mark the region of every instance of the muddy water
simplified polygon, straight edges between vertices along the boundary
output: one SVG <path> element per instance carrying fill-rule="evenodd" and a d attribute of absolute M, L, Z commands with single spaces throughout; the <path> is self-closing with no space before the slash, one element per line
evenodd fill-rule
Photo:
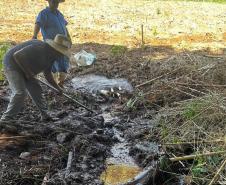
<path fill-rule="evenodd" d="M 119 142 L 114 145 L 111 149 L 111 157 L 107 158 L 106 161 L 106 169 L 102 174 L 100 178 L 104 183 L 106 185 L 116 185 L 125 183 L 134 178 L 141 170 L 136 164 L 134 160 L 129 154 L 129 143 L 122 137 L 122 133 L 115 128 L 113 128 L 115 137 L 116 137 Z M 115 120 L 113 119 L 117 119 L 119 118 L 112 117 L 110 113 L 103 113 L 102 115 L 105 121 L 106 122 L 110 122 Z"/>
<path fill-rule="evenodd" d="M 135 162 L 133 158 L 129 154 L 129 144 L 123 136 L 123 134 L 119 130 L 114 127 L 114 123 L 116 122 L 120 123 L 120 118 L 113 116 L 109 111 L 105 111 L 110 105 L 103 104 L 101 107 L 103 112 L 102 115 L 104 119 L 105 124 L 109 123 L 113 123 L 113 128 L 114 136 L 118 142 L 113 145 L 111 149 L 111 156 L 106 159 L 106 170 L 101 174 L 100 178 L 104 183 L 106 185 L 116 185 L 125 183 L 129 181 L 139 174 L 142 171 Z M 72 80 L 72 85 L 75 90 L 85 91 L 94 95 L 98 95 L 102 90 L 110 91 L 115 89 L 120 91 L 124 93 L 129 93 L 133 92 L 133 88 L 129 82 L 125 79 L 109 79 L 103 76 L 93 75 L 84 75 L 86 76 L 77 77 Z"/>
<path fill-rule="evenodd" d="M 100 91 L 105 90 L 115 89 L 115 88 L 125 92 L 130 92 L 130 94 L 133 90 L 133 88 L 129 82 L 125 79 L 119 78 L 121 79 L 109 79 L 103 76 L 95 75 L 83 75 L 85 76 L 76 77 L 72 79 L 72 85 L 74 89 L 88 92 L 92 94 L 98 94 Z"/>

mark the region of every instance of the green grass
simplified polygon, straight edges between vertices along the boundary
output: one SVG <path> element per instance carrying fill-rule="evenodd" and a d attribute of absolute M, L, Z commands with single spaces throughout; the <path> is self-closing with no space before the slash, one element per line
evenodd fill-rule
<path fill-rule="evenodd" d="M 3 73 L 3 63 L 2 62 L 5 54 L 11 46 L 10 44 L 6 43 L 1 43 L 0 46 L 0 81 L 4 80 Z"/>
<path fill-rule="evenodd" d="M 118 45 L 113 45 L 111 49 L 111 51 L 110 51 L 113 56 L 122 56 L 127 50 L 128 49 L 124 46 Z"/>

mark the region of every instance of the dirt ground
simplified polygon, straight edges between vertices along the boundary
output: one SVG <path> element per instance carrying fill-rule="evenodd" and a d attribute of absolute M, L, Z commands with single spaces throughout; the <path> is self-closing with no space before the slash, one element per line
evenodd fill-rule
<path fill-rule="evenodd" d="M 73 67 L 70 71 L 67 83 L 67 89 L 74 97 L 100 114 L 96 115 L 87 111 L 49 90 L 43 85 L 44 93 L 48 103 L 50 111 L 57 120 L 48 122 L 41 122 L 38 111 L 29 98 L 26 101 L 26 108 L 18 116 L 16 120 L 8 124 L 17 128 L 4 128 L 0 136 L 0 163 L 2 167 L 0 171 L 0 185 L 39 185 L 66 184 L 77 185 L 81 184 L 88 185 L 98 185 L 103 184 L 100 179 L 100 175 L 106 168 L 106 160 L 111 154 L 110 150 L 113 145 L 120 142 L 115 136 L 114 129 L 120 130 L 124 139 L 129 142 L 130 155 L 135 159 L 140 168 L 149 167 L 150 163 L 159 159 L 158 155 L 147 150 L 142 143 L 151 142 L 161 143 L 161 134 L 155 118 L 159 110 L 165 107 L 174 107 L 176 103 L 188 100 L 194 97 L 199 97 L 210 90 L 207 86 L 211 86 L 211 91 L 225 93 L 224 86 L 226 82 L 225 69 L 225 44 L 226 38 L 225 15 L 226 5 L 222 4 L 162 1 L 122 1 L 118 0 L 110 1 L 101 0 L 97 1 L 67 1 L 60 7 L 69 21 L 69 29 L 74 43 L 73 48 L 74 54 L 82 49 L 97 54 L 97 61 L 91 67 Z M 45 2 L 28 0 L 15 1 L 7 0 L 0 0 L 0 41 L 12 41 L 21 42 L 31 38 L 34 20 L 38 12 L 45 6 Z M 87 93 L 75 92 L 71 88 L 71 78 L 79 76 L 88 74 L 102 75 L 112 78 L 125 78 L 131 83 L 135 90 L 133 94 L 122 94 L 122 98 L 112 97 L 104 97 L 94 96 Z M 0 85 L 1 96 L 8 97 L 10 92 L 7 85 Z M 0 99 L 0 116 L 6 108 L 7 101 Z M 69 175 L 67 170 L 70 152 L 74 153 Z M 141 24 L 144 24 L 144 40 L 146 45 L 141 46 Z M 115 118 L 109 122 L 104 119 L 103 112 L 111 114 Z M 167 183 L 171 176 L 163 175 L 167 179 L 161 178 Z M 182 84 L 190 84 L 187 90 Z M 165 184 L 157 179 L 156 184 Z M 151 180 L 145 184 L 152 184 Z M 120 47 L 115 45 L 122 45 L 126 47 Z M 129 104 L 130 99 L 133 103 Z M 205 86 L 196 86 L 201 84 Z M 148 82 L 145 86 L 144 82 Z"/>
<path fill-rule="evenodd" d="M 141 39 L 141 26 L 143 23 L 144 29 L 144 42 L 149 45 L 163 45 L 172 46 L 178 48 L 200 49 L 207 47 L 213 49 L 225 47 L 226 35 L 225 13 L 226 9 L 226 4 L 207 3 L 163 1 L 136 1 L 120 0 L 108 1 L 104 0 L 88 1 L 90 0 L 80 1 L 72 0 L 61 4 L 60 9 L 64 14 L 69 23 L 68 27 L 74 43 L 82 43 L 91 42 L 112 45 L 124 45 L 128 47 L 140 46 L 142 42 Z M 0 41 L 4 41 L 9 40 L 19 42 L 30 39 L 32 35 L 35 19 L 39 11 L 45 7 L 46 3 L 41 1 L 23 0 L 19 1 L 5 0 L 0 1 Z"/>
<path fill-rule="evenodd" d="M 163 80 L 156 80 L 149 84 L 138 87 L 131 97 L 139 97 L 139 91 L 144 95 L 131 107 L 127 106 L 131 95 L 124 94 L 121 98 L 113 98 L 109 97 L 104 99 L 92 95 L 77 92 L 74 97 L 97 112 L 101 113 L 100 115 L 91 114 L 87 111 L 76 106 L 70 101 L 63 98 L 52 92 L 43 86 L 45 96 L 49 105 L 49 109 L 57 121 L 41 122 L 38 111 L 29 98 L 27 99 L 26 107 L 23 112 L 18 115 L 17 121 L 8 124 L 17 127 L 16 131 L 11 129 L 3 129 L 0 138 L 9 137 L 22 136 L 26 138 L 2 139 L 0 145 L 2 148 L 0 153 L 2 166 L 1 173 L 0 184 L 4 185 L 9 184 L 21 185 L 42 184 L 44 178 L 48 179 L 46 184 L 80 184 L 99 185 L 104 183 L 100 180 L 100 175 L 106 168 L 106 160 L 111 154 L 110 149 L 114 144 L 119 142 L 114 133 L 114 129 L 116 128 L 123 133 L 123 138 L 129 142 L 130 155 L 132 155 L 141 168 L 147 167 L 150 163 L 158 158 L 156 153 L 151 152 L 144 147 L 136 148 L 146 142 L 160 142 L 159 129 L 155 126 L 157 122 L 152 120 L 160 108 L 185 100 L 190 99 L 193 95 L 185 94 L 179 90 L 172 90 L 173 87 L 170 81 L 189 82 L 186 76 L 188 75 L 192 78 L 199 78 L 195 75 L 190 75 L 191 71 L 190 66 L 197 66 L 197 68 L 205 68 L 212 63 L 218 65 L 208 72 L 212 77 L 202 78 L 206 82 L 221 85 L 225 84 L 226 80 L 224 72 L 225 67 L 224 62 L 224 55 L 217 55 L 210 54 L 209 50 L 204 50 L 192 52 L 188 51 L 178 52 L 170 47 L 148 47 L 137 49 L 130 49 L 126 51 L 118 56 L 112 54 L 112 45 L 91 44 L 80 44 L 72 49 L 76 52 L 82 48 L 87 51 L 91 51 L 95 50 L 98 58 L 94 65 L 90 67 L 76 67 L 71 69 L 67 84 L 69 92 L 73 94 L 73 90 L 70 84 L 73 77 L 91 74 L 102 75 L 112 78 L 126 78 L 135 87 L 140 85 L 144 82 L 163 76 Z M 69 151 L 73 151 L 73 159 L 69 177 L 65 176 L 66 172 Z M 1 86 L 1 95 L 8 96 L 9 92 L 7 86 Z M 102 115 L 103 112 L 109 113 L 115 118 L 109 122 Z M 7 102 L 1 99 L 1 114 L 6 108 Z M 25 152 L 29 152 L 29 155 L 24 158 L 20 156 Z M 201 87 L 198 91 L 208 92 L 208 89 Z M 200 94 L 191 91 L 192 94 L 200 96 Z M 156 181 L 156 185 L 164 183 Z M 105 111 L 100 107 L 105 106 Z M 165 181 L 170 177 L 163 175 L 166 177 Z M 146 184 L 152 184 L 151 181 Z M 174 73 L 167 75 L 170 72 Z"/>

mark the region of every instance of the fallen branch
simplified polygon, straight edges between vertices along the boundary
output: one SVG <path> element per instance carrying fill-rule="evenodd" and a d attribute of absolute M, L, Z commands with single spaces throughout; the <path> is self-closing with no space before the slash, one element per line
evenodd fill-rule
<path fill-rule="evenodd" d="M 181 145 L 196 144 L 211 143 L 220 143 L 221 142 L 226 143 L 226 138 L 224 139 L 220 139 L 209 141 L 200 141 L 186 142 L 171 143 L 167 143 L 160 145 L 162 146 L 163 145 L 164 146 L 168 146 L 173 145 L 171 146 L 176 145 Z"/>
<path fill-rule="evenodd" d="M 178 70 L 180 69 L 175 69 L 177 70 L 174 70 L 165 74 L 159 76 L 150 80 L 143 83 L 135 86 L 137 88 L 148 84 L 163 77 L 167 75 L 172 74 L 172 73 L 177 71 Z"/>
<path fill-rule="evenodd" d="M 216 87 L 221 88 L 222 87 L 226 87 L 226 85 L 221 85 L 211 84 L 213 85 L 207 84 L 193 84 L 195 83 L 192 84 L 186 83 L 174 82 L 175 84 L 189 86 L 197 86 L 210 87 Z"/>
<path fill-rule="evenodd" d="M 196 89 L 189 87 L 183 86 L 183 87 L 188 89 L 192 91 L 192 92 L 196 92 L 200 94 L 207 95 L 207 93 L 205 93 Z"/>
<path fill-rule="evenodd" d="M 224 161 L 215 175 L 209 184 L 210 185 L 216 184 L 215 183 L 218 179 L 219 178 L 219 174 L 223 171 L 226 165 L 226 158 Z"/>
<path fill-rule="evenodd" d="M 173 87 L 169 85 L 167 86 L 175 90 L 185 94 L 194 98 L 196 98 L 198 97 L 194 95 L 186 92 L 175 87 Z"/>
<path fill-rule="evenodd" d="M 220 151 L 218 152 L 210 152 L 202 154 L 190 155 L 179 157 L 170 158 L 170 161 L 174 162 L 178 161 L 187 160 L 193 159 L 199 157 L 209 156 L 218 155 L 225 154 L 226 152 L 226 151 Z"/>
<path fill-rule="evenodd" d="M 211 58 L 220 58 L 224 59 L 225 57 L 226 56 L 218 55 L 206 55 L 204 54 L 203 56 Z"/>

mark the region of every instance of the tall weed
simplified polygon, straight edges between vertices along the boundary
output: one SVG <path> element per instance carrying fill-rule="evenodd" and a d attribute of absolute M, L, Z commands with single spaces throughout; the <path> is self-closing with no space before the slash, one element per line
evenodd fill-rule
<path fill-rule="evenodd" d="M 5 54 L 11 46 L 9 45 L 11 44 L 4 43 L 2 44 L 0 44 L 0 81 L 4 80 L 3 73 L 3 59 Z"/>

